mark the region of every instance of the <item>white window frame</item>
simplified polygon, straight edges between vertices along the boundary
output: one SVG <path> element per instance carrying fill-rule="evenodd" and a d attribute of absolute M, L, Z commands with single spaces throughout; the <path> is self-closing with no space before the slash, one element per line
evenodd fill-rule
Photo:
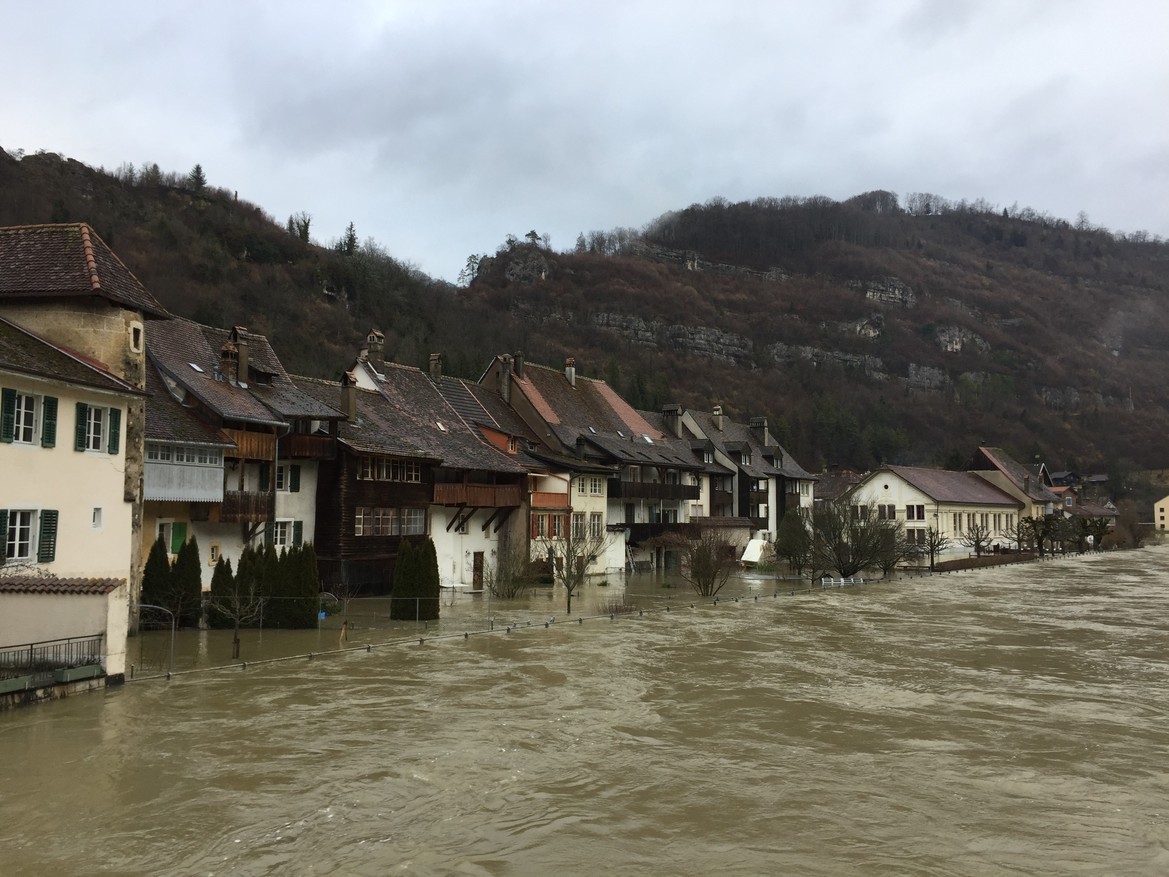
<path fill-rule="evenodd" d="M 84 450 L 91 452 L 105 452 L 108 439 L 108 416 L 109 408 L 91 405 L 86 408 L 85 439 Z"/>
<path fill-rule="evenodd" d="M 91 515 L 91 529 L 99 531 L 103 529 L 103 507 L 93 507 Z"/>
<path fill-rule="evenodd" d="M 604 517 L 602 513 L 598 512 L 591 512 L 589 519 L 589 539 L 598 539 L 603 538 L 604 530 Z"/>
<path fill-rule="evenodd" d="M 8 509 L 7 536 L 5 557 L 6 561 L 32 562 L 36 560 L 38 547 L 37 543 L 39 518 L 37 509 Z M 14 519 L 18 516 L 26 516 L 26 537 L 22 544 L 18 537 L 22 527 L 18 524 L 14 526 Z M 19 553 L 18 549 L 23 545 L 25 549 L 25 553 Z"/>
<path fill-rule="evenodd" d="M 271 535 L 271 543 L 274 547 L 281 548 L 292 547 L 293 531 L 294 519 L 277 519 L 272 522 Z"/>
<path fill-rule="evenodd" d="M 34 394 L 16 390 L 15 398 L 13 442 L 20 444 L 36 444 L 39 440 L 39 416 L 41 405 L 41 397 Z M 22 424 L 22 418 L 28 422 Z M 21 435 L 27 433 L 27 438 Z"/>
<path fill-rule="evenodd" d="M 603 495 L 604 491 L 602 478 L 599 476 L 591 476 L 589 480 L 589 494 L 595 496 Z"/>

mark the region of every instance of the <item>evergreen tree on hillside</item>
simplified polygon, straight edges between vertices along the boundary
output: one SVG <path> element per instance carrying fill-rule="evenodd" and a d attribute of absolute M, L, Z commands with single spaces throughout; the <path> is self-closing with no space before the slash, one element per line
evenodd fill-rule
<path fill-rule="evenodd" d="M 201 193 L 205 189 L 207 181 L 201 165 L 197 163 L 188 174 L 187 183 L 190 188 L 197 193 Z"/>

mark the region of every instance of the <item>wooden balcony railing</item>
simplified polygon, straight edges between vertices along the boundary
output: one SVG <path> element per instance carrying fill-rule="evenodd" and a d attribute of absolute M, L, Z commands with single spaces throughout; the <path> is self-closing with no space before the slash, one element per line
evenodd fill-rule
<path fill-rule="evenodd" d="M 568 510 L 571 506 L 569 494 L 565 493 L 543 492 L 533 491 L 530 495 L 530 502 L 531 508 L 545 510 Z"/>
<path fill-rule="evenodd" d="M 247 522 L 251 523 L 268 521 L 273 495 L 269 492 L 231 491 L 225 491 L 219 517 L 220 522 L 229 523 Z"/>
<path fill-rule="evenodd" d="M 640 544 L 650 539 L 662 536 L 668 533 L 677 533 L 692 538 L 697 537 L 697 528 L 691 523 L 636 523 L 624 525 L 629 533 L 628 541 L 632 544 Z"/>
<path fill-rule="evenodd" d="M 331 459 L 335 457 L 335 440 L 329 436 L 298 434 L 290 434 L 280 440 L 281 458 L 302 459 L 306 458 L 325 459 Z"/>
<path fill-rule="evenodd" d="M 238 447 L 234 451 L 229 449 L 224 452 L 226 457 L 248 460 L 269 461 L 273 459 L 274 443 L 274 438 L 272 434 L 232 429 L 223 430 Z"/>
<path fill-rule="evenodd" d="M 521 503 L 521 493 L 518 485 L 485 485 L 442 483 L 435 483 L 433 503 L 446 506 L 471 506 L 481 508 L 495 508 L 518 507 Z"/>
<path fill-rule="evenodd" d="M 656 482 L 632 482 L 615 479 L 610 479 L 608 483 L 608 497 L 613 498 L 634 499 L 683 500 L 693 500 L 700 499 L 700 486 L 662 483 Z"/>

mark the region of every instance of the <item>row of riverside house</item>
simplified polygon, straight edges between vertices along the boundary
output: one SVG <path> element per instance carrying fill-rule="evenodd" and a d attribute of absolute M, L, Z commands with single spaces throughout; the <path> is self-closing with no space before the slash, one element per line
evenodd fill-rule
<path fill-rule="evenodd" d="M 521 354 L 498 354 L 476 382 L 445 376 L 437 353 L 426 371 L 385 361 L 383 334 L 372 329 L 338 382 L 289 376 L 263 334 L 201 325 L 169 315 L 88 225 L 72 224 L 0 228 L 0 702 L 62 685 L 87 686 L 120 681 L 126 669 L 125 643 L 138 601 L 143 560 L 158 537 L 174 556 L 194 536 L 201 550 L 204 589 L 220 557 L 236 564 L 245 547 L 260 540 L 279 546 L 314 543 L 323 588 L 348 595 L 388 593 L 401 543 L 434 539 L 442 585 L 477 589 L 509 553 L 554 564 L 573 563 L 598 576 L 677 563 L 665 534 L 718 526 L 749 560 L 773 538 L 785 513 L 812 508 L 816 477 L 804 470 L 771 435 L 764 417 L 737 424 L 716 405 L 708 413 L 669 405 L 657 412 L 636 411 L 603 381 L 579 375 L 571 357 L 558 369 L 525 362 Z M 1022 468 L 998 449 L 981 448 L 967 473 L 885 466 L 851 489 L 856 502 L 874 504 L 916 537 L 928 525 L 955 537 L 978 519 L 1006 529 L 1021 516 L 1049 512 L 1059 500 L 1044 473 Z M 64 679 L 20 672 L 18 654 L 48 656 L 65 670 Z"/>
<path fill-rule="evenodd" d="M 426 371 L 385 361 L 382 335 L 373 330 L 337 383 L 288 375 L 265 336 L 240 327 L 209 327 L 170 315 L 87 224 L 66 224 L 0 228 L 0 467 L 0 675 L 0 697 L 45 688 L 37 672 L 16 673 L 18 652 L 72 664 L 71 685 L 119 682 L 126 670 L 125 643 L 138 601 L 144 557 L 161 536 L 173 557 L 192 536 L 200 546 L 205 589 L 221 556 L 236 563 L 246 545 L 262 540 L 281 547 L 313 541 L 324 587 L 350 593 L 387 594 L 401 541 L 434 539 L 444 586 L 478 588 L 505 552 L 564 563 L 564 546 L 581 554 L 568 560 L 599 574 L 672 563 L 669 550 L 653 538 L 701 520 L 721 524 L 745 541 L 771 539 L 785 509 L 811 506 L 813 478 L 773 441 L 762 420 L 746 428 L 716 413 L 635 411 L 604 382 L 577 375 L 571 358 L 561 370 L 525 363 L 521 355 L 497 355 L 477 382 L 446 377 L 437 354 Z"/>

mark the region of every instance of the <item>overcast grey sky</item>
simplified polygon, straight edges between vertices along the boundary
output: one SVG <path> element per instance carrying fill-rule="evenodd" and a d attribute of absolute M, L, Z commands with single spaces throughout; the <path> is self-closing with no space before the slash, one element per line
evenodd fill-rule
<path fill-rule="evenodd" d="M 537 2 L 530 0 L 387 2 L 68 2 L 4 3 L 0 48 L 9 83 L 0 102 L 0 147 L 58 152 L 97 167 L 152 161 L 183 173 L 201 162 L 210 183 L 235 190 L 282 220 L 295 211 L 312 213 L 314 237 L 325 243 L 340 236 L 347 223 L 431 275 L 453 280 L 471 253 L 493 252 L 508 234 L 549 233 L 554 249 L 570 249 L 579 231 L 643 225 L 661 213 L 709 199 L 821 194 L 840 200 L 867 190 L 918 191 L 1025 206 L 1073 220 L 1082 209 L 1096 225 L 1169 235 L 1169 4 L 1162 0 L 825 0 L 758 2 Z"/>

